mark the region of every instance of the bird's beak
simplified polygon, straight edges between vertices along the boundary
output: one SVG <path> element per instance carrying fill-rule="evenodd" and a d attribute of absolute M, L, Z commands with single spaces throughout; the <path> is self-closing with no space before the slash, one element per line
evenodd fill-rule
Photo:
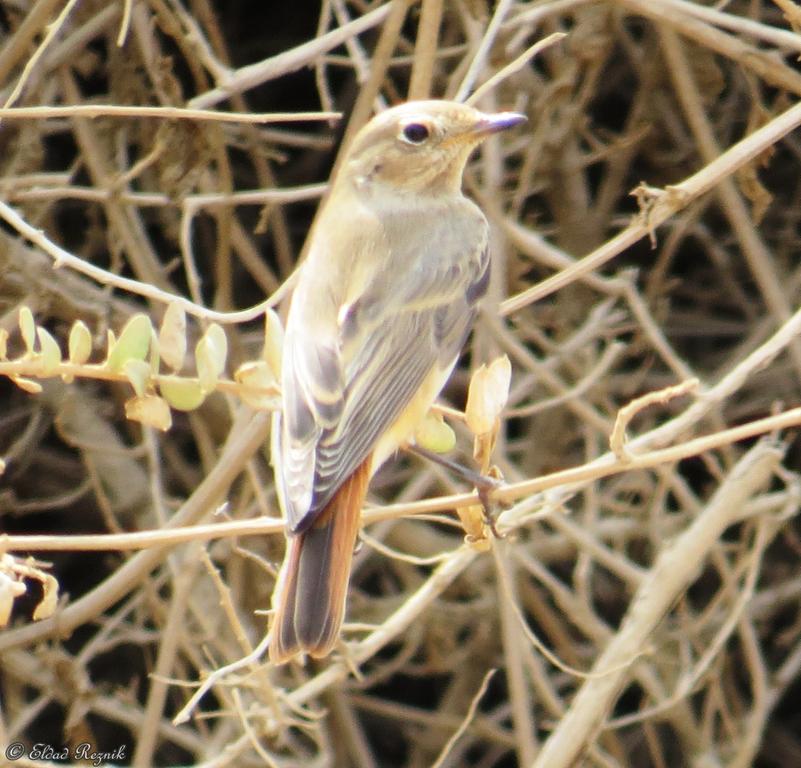
<path fill-rule="evenodd" d="M 527 121 L 527 117 L 523 114 L 511 112 L 502 112 L 497 114 L 487 115 L 483 115 L 471 130 L 470 134 L 478 138 L 482 138 L 488 135 L 502 131 L 518 125 Z"/>

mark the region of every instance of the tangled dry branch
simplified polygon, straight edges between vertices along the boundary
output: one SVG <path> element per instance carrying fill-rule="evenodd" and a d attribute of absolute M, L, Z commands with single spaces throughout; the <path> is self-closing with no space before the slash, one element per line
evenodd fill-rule
<path fill-rule="evenodd" d="M 166 0 L 117 2 L 0 2 L 0 341 L 3 556 L 0 565 L 0 612 L 12 611 L 0 638 L 3 706 L 0 743 L 24 745 L 24 764 L 37 765 L 33 744 L 123 752 L 118 764 L 221 766 L 781 766 L 801 764 L 801 602 L 798 446 L 801 397 L 800 123 L 801 6 L 790 0 L 707 4 L 689 0 L 305 1 L 259 5 Z M 465 184 L 492 220 L 494 269 L 489 299 L 440 409 L 457 434 L 457 459 L 474 460 L 462 410 L 472 369 L 505 353 L 513 363 L 511 390 L 491 459 L 506 480 L 495 496 L 501 539 L 467 540 L 454 511 L 476 505 L 476 495 L 440 467 L 403 455 L 376 476 L 354 571 L 344 643 L 331 660 L 271 669 L 262 655 L 267 607 L 283 545 L 266 445 L 270 414 L 248 410 L 229 378 L 162 434 L 125 419 L 131 374 L 95 375 L 78 365 L 46 378 L 34 324 L 64 348 L 76 320 L 92 329 L 96 355 L 132 315 L 145 312 L 157 326 L 175 298 L 189 316 L 189 341 L 202 340 L 211 320 L 226 325 L 229 372 L 262 356 L 264 310 L 284 298 L 338 150 L 373 111 L 408 98 L 466 98 L 477 91 L 479 107 L 527 112 L 530 129 L 491 140 L 469 168 Z M 22 306 L 32 309 L 28 351 L 16 327 Z M 555 32 L 565 36 L 532 59 L 534 43 Z"/>

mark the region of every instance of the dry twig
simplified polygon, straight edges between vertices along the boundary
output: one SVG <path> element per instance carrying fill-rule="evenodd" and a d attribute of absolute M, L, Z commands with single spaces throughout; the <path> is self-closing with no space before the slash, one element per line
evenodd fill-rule
<path fill-rule="evenodd" d="M 792 695 L 801 674 L 801 599 L 797 428 L 800 423 L 801 167 L 798 3 L 676 0 L 503 0 L 499 3 L 336 0 L 266 4 L 253 24 L 229 4 L 38 2 L 4 4 L 0 37 L 0 332 L 2 553 L 0 611 L 10 622 L 0 635 L 4 744 L 22 744 L 21 764 L 37 764 L 32 747 L 61 733 L 73 765 L 78 743 L 125 752 L 114 764 L 222 766 L 354 765 L 358 766 L 793 765 L 801 752 Z M 481 456 L 507 479 L 494 496 L 502 538 L 481 552 L 467 544 L 454 512 L 478 499 L 441 469 L 398 458 L 376 477 L 354 574 L 342 647 L 326 662 L 275 669 L 263 665 L 265 615 L 283 540 L 265 444 L 281 337 L 272 308 L 285 298 L 340 144 L 385 103 L 447 94 L 528 112 L 529 128 L 488 144 L 465 182 L 494 225 L 492 300 L 478 320 L 471 358 L 456 371 L 440 409 L 468 463 L 471 445 L 463 410 L 472 368 L 507 353 L 513 367 L 509 400 Z M 229 354 L 202 406 L 188 407 L 163 434 L 126 420 L 123 405 L 133 385 L 142 398 L 201 373 L 221 335 Z M 138 312 L 160 324 L 166 307 L 180 329 L 162 357 L 90 363 Z M 31 552 L 52 552 L 52 568 L 25 558 Z"/>

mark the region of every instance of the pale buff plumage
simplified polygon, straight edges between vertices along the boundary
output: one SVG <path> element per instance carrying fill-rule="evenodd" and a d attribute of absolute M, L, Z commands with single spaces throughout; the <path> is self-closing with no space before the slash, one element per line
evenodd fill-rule
<path fill-rule="evenodd" d="M 488 227 L 482 212 L 461 193 L 461 176 L 470 153 L 488 134 L 520 123 L 524 117 L 510 113 L 486 115 L 466 105 L 441 101 L 410 102 L 378 115 L 356 135 L 322 212 L 292 300 L 286 328 L 282 376 L 284 410 L 274 429 L 274 460 L 279 494 L 290 534 L 287 552 L 273 599 L 275 611 L 270 648 L 271 661 L 281 663 L 302 651 L 318 657 L 328 654 L 337 638 L 343 615 L 352 552 L 357 534 L 360 512 L 370 475 L 409 438 L 445 383 L 459 355 L 489 278 Z"/>

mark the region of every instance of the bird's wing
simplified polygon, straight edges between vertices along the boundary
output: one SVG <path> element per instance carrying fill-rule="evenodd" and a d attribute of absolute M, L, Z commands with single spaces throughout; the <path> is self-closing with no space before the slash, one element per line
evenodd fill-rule
<path fill-rule="evenodd" d="M 489 274 L 489 261 L 485 230 L 471 253 L 455 255 L 439 254 L 435 264 L 399 258 L 397 262 L 411 265 L 400 280 L 377 279 L 368 284 L 359 297 L 341 309 L 337 346 L 309 336 L 286 338 L 284 357 L 284 426 L 279 449 L 284 505 L 291 531 L 300 532 L 309 526 L 342 483 L 371 452 L 377 442 L 402 413 L 433 368 L 447 369 L 461 350 L 473 320 L 476 304 L 486 290 Z"/>

